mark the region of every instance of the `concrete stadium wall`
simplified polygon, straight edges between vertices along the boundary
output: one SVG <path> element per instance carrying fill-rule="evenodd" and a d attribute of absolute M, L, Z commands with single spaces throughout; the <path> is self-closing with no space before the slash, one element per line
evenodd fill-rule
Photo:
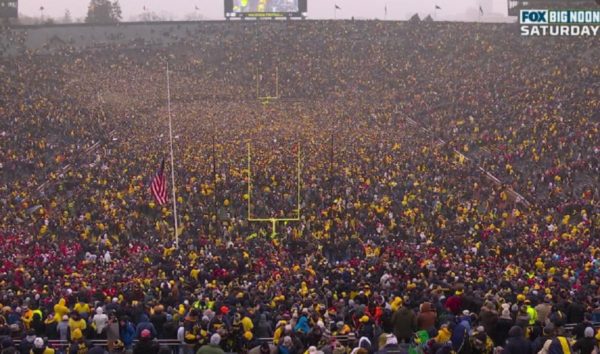
<path fill-rule="evenodd" d="M 42 54 L 52 52 L 68 46 L 78 48 L 116 44 L 132 43 L 136 41 L 142 41 L 146 44 L 165 45 L 179 41 L 185 38 L 205 36 L 216 30 L 224 30 L 226 25 L 225 21 L 215 21 L 213 22 L 185 22 L 123 23 L 116 25 L 90 25 L 84 24 L 41 26 L 16 26 L 8 28 L 0 28 L 0 55 L 9 56 L 17 55 L 27 50 L 36 50 Z"/>
<path fill-rule="evenodd" d="M 13 56 L 25 53 L 28 50 L 34 50 L 39 54 L 48 54 L 67 47 L 82 49 L 89 47 L 99 47 L 111 44 L 129 44 L 134 47 L 138 41 L 140 46 L 166 46 L 184 39 L 193 38 L 210 40 L 214 38 L 214 33 L 220 33 L 222 39 L 228 39 L 227 33 L 235 34 L 242 28 L 246 27 L 250 30 L 254 30 L 257 22 L 252 20 L 245 21 L 203 21 L 135 22 L 101 25 L 79 24 L 64 24 L 40 26 L 18 26 L 4 27 L 0 25 L 0 56 Z M 327 21 L 319 20 L 293 21 L 279 20 L 275 21 L 267 20 L 258 21 L 283 28 L 300 22 L 305 23 L 314 23 L 321 26 Z M 454 22 L 436 22 L 434 23 L 421 23 L 416 25 L 439 27 L 442 31 L 447 26 L 473 26 L 477 24 Z M 358 28 L 370 28 L 377 20 L 356 21 L 348 20 L 336 21 L 337 24 L 351 22 Z M 506 24 L 486 24 L 489 29 L 512 26 Z M 388 24 L 393 26 L 395 22 L 391 20 Z"/>

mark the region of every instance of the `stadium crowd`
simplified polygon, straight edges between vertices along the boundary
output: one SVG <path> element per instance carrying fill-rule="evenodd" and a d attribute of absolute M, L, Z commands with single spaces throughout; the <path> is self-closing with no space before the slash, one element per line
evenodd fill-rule
<path fill-rule="evenodd" d="M 179 340 L 178 353 L 432 353 L 594 353 L 600 337 L 592 325 L 600 320 L 599 162 L 600 95 L 597 39 L 523 39 L 513 25 L 426 23 L 301 21 L 265 23 L 198 24 L 197 32 L 171 46 L 144 45 L 143 41 L 84 48 L 65 47 L 50 55 L 24 49 L 19 57 L 1 58 L 0 115 L 0 236 L 0 340 L 1 353 L 120 353 L 170 353 L 156 339 Z M 149 183 L 169 151 L 165 62 L 170 64 L 176 200 L 181 229 L 174 231 L 171 204 L 158 205 L 149 192 Z M 257 218 L 299 217 L 301 221 L 281 223 L 273 236 L 269 224 L 248 222 L 248 213 Z M 281 98 L 263 102 L 256 98 L 275 93 L 275 67 Z M 300 156 L 300 206 L 297 200 L 296 156 Z M 109 347 L 94 347 L 93 339 L 106 339 Z M 251 174 L 248 168 L 248 143 L 251 150 Z"/>

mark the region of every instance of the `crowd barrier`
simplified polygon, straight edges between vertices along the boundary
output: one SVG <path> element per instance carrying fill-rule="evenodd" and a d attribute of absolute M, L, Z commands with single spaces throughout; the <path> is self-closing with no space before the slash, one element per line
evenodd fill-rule
<path fill-rule="evenodd" d="M 166 346 L 174 350 L 176 350 L 185 345 L 176 339 L 160 339 L 156 341 L 162 346 Z M 48 344 L 55 349 L 59 349 L 66 348 L 69 343 L 68 341 L 56 340 L 48 340 Z M 340 343 L 345 344 L 351 343 L 356 341 L 357 337 L 353 335 L 346 335 L 342 336 L 334 336 Z M 107 346 L 107 340 L 90 340 L 89 343 L 105 347 Z M 567 324 L 562 327 L 567 333 L 571 333 L 578 324 Z M 273 337 L 268 338 L 258 338 L 256 342 L 260 343 L 267 342 L 271 344 L 273 343 Z M 600 328 L 600 322 L 595 322 L 591 324 L 596 330 Z M 16 345 L 20 344 L 21 340 L 13 340 Z M 138 342 L 135 339 L 134 344 Z"/>

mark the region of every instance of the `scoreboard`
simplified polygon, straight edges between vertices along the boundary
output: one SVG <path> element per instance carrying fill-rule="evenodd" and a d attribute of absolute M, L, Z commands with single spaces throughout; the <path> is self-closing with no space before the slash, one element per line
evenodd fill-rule
<path fill-rule="evenodd" d="M 18 16 L 18 0 L 0 0 L 0 19 L 17 18 Z"/>
<path fill-rule="evenodd" d="M 248 17 L 253 18 L 305 18 L 307 10 L 307 0 L 224 0 L 224 10 L 226 18 L 244 18 Z"/>

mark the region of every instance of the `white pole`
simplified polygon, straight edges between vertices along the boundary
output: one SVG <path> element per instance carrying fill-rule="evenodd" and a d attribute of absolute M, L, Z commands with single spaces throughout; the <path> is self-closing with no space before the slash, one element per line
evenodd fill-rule
<path fill-rule="evenodd" d="M 173 146 L 172 125 L 171 111 L 170 90 L 169 66 L 167 61 L 167 83 L 168 105 L 169 127 L 170 150 L 171 162 L 171 172 L 172 188 L 173 210 L 174 217 L 175 239 L 175 246 L 177 250 L 179 242 L 178 228 L 178 223 L 176 203 L 175 177 L 174 170 Z"/>
<path fill-rule="evenodd" d="M 276 68 L 276 98 L 279 99 L 279 92 L 278 75 L 278 65 Z"/>
<path fill-rule="evenodd" d="M 258 100 L 260 96 L 259 89 L 260 82 L 259 81 L 259 70 L 257 66 L 256 73 L 256 96 Z"/>

